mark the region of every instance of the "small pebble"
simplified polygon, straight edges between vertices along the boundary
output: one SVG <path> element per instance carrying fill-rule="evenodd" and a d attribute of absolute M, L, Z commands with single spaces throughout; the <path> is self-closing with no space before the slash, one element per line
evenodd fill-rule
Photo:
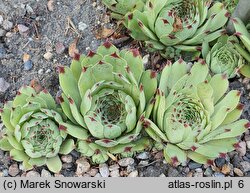
<path fill-rule="evenodd" d="M 4 47 L 0 47 L 0 59 L 3 58 L 6 53 L 6 51 Z"/>
<path fill-rule="evenodd" d="M 243 172 L 247 172 L 250 171 L 250 163 L 246 161 L 242 161 L 244 162 L 240 162 L 240 164 L 243 170 Z"/>
<path fill-rule="evenodd" d="M 102 177 L 108 177 L 109 175 L 109 170 L 108 165 L 104 163 L 105 164 L 100 164 L 99 167 L 99 171 Z"/>
<path fill-rule="evenodd" d="M 215 172 L 213 175 L 213 177 L 225 177 L 225 175 L 219 172 Z"/>
<path fill-rule="evenodd" d="M 212 167 L 209 167 L 205 170 L 204 174 L 205 176 L 210 177 L 211 177 L 213 172 L 211 168 Z"/>
<path fill-rule="evenodd" d="M 226 160 L 223 158 L 217 158 L 216 160 L 215 158 L 215 163 L 217 167 L 222 167 L 225 163 L 226 165 Z"/>
<path fill-rule="evenodd" d="M 89 175 L 93 177 L 98 173 L 98 169 L 94 168 L 92 168 L 88 173 Z"/>
<path fill-rule="evenodd" d="M 44 73 L 44 70 L 43 69 L 39 69 L 38 71 L 38 75 L 39 73 L 40 75 Z"/>
<path fill-rule="evenodd" d="M 115 164 L 110 166 L 109 167 L 110 172 L 111 171 L 117 170 L 121 167 L 117 164 Z"/>
<path fill-rule="evenodd" d="M 56 42 L 55 49 L 57 54 L 61 54 L 64 53 L 65 49 L 65 45 L 64 47 L 63 43 L 59 42 L 57 44 Z"/>
<path fill-rule="evenodd" d="M 246 141 L 247 148 L 250 149 L 250 141 Z"/>
<path fill-rule="evenodd" d="M 27 4 L 26 7 L 25 7 L 27 12 L 31 14 L 34 13 L 34 12 L 31 6 Z"/>
<path fill-rule="evenodd" d="M 4 16 L 0 15 L 0 25 L 2 25 L 3 21 L 3 17 Z"/>
<path fill-rule="evenodd" d="M 166 177 L 166 176 L 163 172 L 160 176 L 159 174 L 159 177 Z"/>
<path fill-rule="evenodd" d="M 60 174 L 54 174 L 54 177 L 64 177 L 64 175 Z"/>
<path fill-rule="evenodd" d="M 47 69 L 46 72 L 46 73 L 50 73 L 51 71 L 51 69 Z"/>
<path fill-rule="evenodd" d="M 61 158 L 62 161 L 66 163 L 70 163 L 74 160 L 73 159 L 71 155 L 63 155 Z"/>
<path fill-rule="evenodd" d="M 150 155 L 150 153 L 148 152 L 143 152 L 141 153 L 136 156 L 138 160 L 139 159 L 144 160 L 149 159 Z"/>
<path fill-rule="evenodd" d="M 46 60 L 50 61 L 52 59 L 53 55 L 51 52 L 46 52 L 43 56 Z"/>
<path fill-rule="evenodd" d="M 246 142 L 245 141 L 241 141 L 239 144 L 240 147 L 235 150 L 239 153 L 239 157 L 240 155 L 241 157 L 245 155 L 246 153 Z"/>
<path fill-rule="evenodd" d="M 87 173 L 83 174 L 83 177 L 91 177 L 91 175 Z"/>
<path fill-rule="evenodd" d="M 135 170 L 135 168 L 134 164 L 132 165 L 128 165 L 127 168 L 127 172 L 129 173 Z"/>
<path fill-rule="evenodd" d="M 140 161 L 138 165 L 141 166 L 145 166 L 149 164 L 149 161 L 148 161 L 142 160 L 144 161 Z"/>
<path fill-rule="evenodd" d="M 17 164 L 12 164 L 9 168 L 8 172 L 10 176 L 14 177 L 15 176 L 20 172 L 20 171 Z"/>
<path fill-rule="evenodd" d="M 27 71 L 31 70 L 33 66 L 32 62 L 33 61 L 29 60 L 25 62 L 24 65 L 24 70 Z"/>
<path fill-rule="evenodd" d="M 20 33 L 23 34 L 21 33 L 26 33 L 29 29 L 27 26 L 20 24 L 18 24 L 17 27 Z"/>
<path fill-rule="evenodd" d="M 0 37 L 4 37 L 6 35 L 6 31 L 5 30 L 0 28 Z"/>
<path fill-rule="evenodd" d="M 194 169 L 202 167 L 202 164 L 197 163 L 193 161 L 190 161 L 188 164 L 188 166 L 191 170 Z"/>
<path fill-rule="evenodd" d="M 72 168 L 73 164 L 71 163 L 63 163 L 62 166 L 63 169 L 68 169 Z"/>
<path fill-rule="evenodd" d="M 138 175 L 138 171 L 136 170 L 132 172 L 127 176 L 130 177 L 137 177 Z"/>
<path fill-rule="evenodd" d="M 110 176 L 113 177 L 120 177 L 120 174 L 118 169 L 114 170 L 113 169 L 110 173 Z"/>
<path fill-rule="evenodd" d="M 93 177 L 102 177 L 100 173 L 98 173 Z"/>
<path fill-rule="evenodd" d="M 196 168 L 195 170 L 194 177 L 203 177 L 203 172 L 201 168 Z"/>
<path fill-rule="evenodd" d="M 224 173 L 222 174 L 228 175 L 230 173 L 231 169 L 231 167 L 227 164 L 226 164 L 222 166 L 221 173 Z"/>
<path fill-rule="evenodd" d="M 90 165 L 88 161 L 84 158 L 82 158 L 84 157 L 80 158 L 77 160 L 76 161 L 77 167 L 76 174 L 78 175 L 82 175 L 84 173 L 88 172 L 90 169 Z"/>
<path fill-rule="evenodd" d="M 239 169 L 238 168 L 234 168 L 234 170 L 233 170 L 236 175 L 240 177 L 243 177 L 244 176 L 243 172 Z"/>
<path fill-rule="evenodd" d="M 13 25 L 13 23 L 7 20 L 4 20 L 2 24 L 3 28 L 8 31 L 12 29 Z"/>
<path fill-rule="evenodd" d="M 5 78 L 0 78 L 0 93 L 4 93 L 10 86 L 10 84 L 3 79 Z"/>
<path fill-rule="evenodd" d="M 132 165 L 134 163 L 134 159 L 132 158 L 124 158 L 120 160 L 119 159 L 118 164 L 123 167 L 127 167 L 128 165 Z"/>
<path fill-rule="evenodd" d="M 26 176 L 27 177 L 40 177 L 40 174 L 38 172 L 34 171 L 31 171 L 27 173 Z"/>
<path fill-rule="evenodd" d="M 82 22 L 79 22 L 78 27 L 78 28 L 80 31 L 84 31 L 88 26 L 88 25 Z"/>
<path fill-rule="evenodd" d="M 44 169 L 42 169 L 41 173 L 41 177 L 51 177 L 52 176 L 50 172 Z"/>

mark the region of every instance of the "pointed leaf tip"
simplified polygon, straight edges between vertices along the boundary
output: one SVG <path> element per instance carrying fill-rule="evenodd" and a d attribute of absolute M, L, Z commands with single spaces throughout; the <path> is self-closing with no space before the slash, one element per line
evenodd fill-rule
<path fill-rule="evenodd" d="M 133 13 L 132 13 L 128 15 L 128 19 L 131 20 L 133 19 Z"/>
<path fill-rule="evenodd" d="M 243 126 L 247 129 L 249 129 L 250 127 L 250 122 L 247 123 Z"/>
<path fill-rule="evenodd" d="M 134 49 L 130 50 L 132 51 L 134 57 L 140 56 L 140 54 L 139 49 Z"/>
<path fill-rule="evenodd" d="M 74 53 L 74 55 L 73 59 L 77 61 L 81 60 L 80 59 L 80 54 L 78 53 Z"/>
<path fill-rule="evenodd" d="M 107 40 L 104 44 L 103 42 L 103 46 L 108 49 L 112 46 L 112 43 L 108 41 Z"/>
<path fill-rule="evenodd" d="M 157 74 L 157 72 L 155 71 L 151 71 L 150 78 L 152 79 L 156 78 Z"/>
<path fill-rule="evenodd" d="M 93 57 L 96 53 L 91 50 L 90 50 L 87 55 L 89 57 Z"/>
<path fill-rule="evenodd" d="M 226 158 L 226 155 L 228 154 L 224 153 L 219 153 L 219 157 L 222 158 Z"/>
<path fill-rule="evenodd" d="M 237 107 L 235 107 L 239 110 L 243 110 L 244 108 L 244 104 L 239 103 Z"/>
<path fill-rule="evenodd" d="M 65 67 L 63 66 L 58 66 L 57 69 L 57 71 L 61 74 L 65 73 Z"/>
<path fill-rule="evenodd" d="M 62 96 L 58 96 L 57 98 L 57 102 L 60 104 L 64 102 L 64 100 Z"/>
<path fill-rule="evenodd" d="M 115 58 L 119 58 L 119 57 L 115 51 L 114 53 L 109 56 L 111 56 Z"/>
<path fill-rule="evenodd" d="M 59 125 L 58 129 L 61 131 L 67 131 L 67 127 L 63 126 L 64 125 Z"/>
<path fill-rule="evenodd" d="M 131 152 L 132 148 L 133 147 L 125 147 L 124 150 L 124 152 Z"/>

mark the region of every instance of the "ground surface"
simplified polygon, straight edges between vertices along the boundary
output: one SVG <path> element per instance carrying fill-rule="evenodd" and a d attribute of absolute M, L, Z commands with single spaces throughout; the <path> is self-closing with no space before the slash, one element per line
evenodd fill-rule
<path fill-rule="evenodd" d="M 77 42 L 77 47 L 80 53 L 85 53 L 90 49 L 95 50 L 100 43 L 108 36 L 109 30 L 105 31 L 102 29 L 115 29 L 115 24 L 108 24 L 110 18 L 106 15 L 106 11 L 99 1 L 87 0 L 49 0 L 0 0 L 0 106 L 7 100 L 11 100 L 15 95 L 18 88 L 23 85 L 33 84 L 38 90 L 40 85 L 45 87 L 55 96 L 59 89 L 56 68 L 59 64 L 64 65 L 69 65 L 71 60 L 69 51 L 74 48 L 74 42 Z M 250 176 L 250 137 L 249 132 L 242 136 L 241 148 L 236 151 L 230 153 L 224 158 L 217 159 L 213 167 L 190 162 L 185 166 L 181 166 L 174 168 L 164 162 L 162 156 L 162 152 L 144 152 L 132 158 L 121 159 L 117 163 L 113 162 L 99 165 L 93 165 L 86 159 L 81 157 L 77 152 L 73 151 L 70 155 L 62 157 L 63 165 L 63 169 L 60 173 L 54 175 L 73 176 L 111 176 L 115 177 L 120 176 L 128 176 L 132 177 L 143 176 L 216 176 L 220 177 L 227 176 Z M 34 168 L 33 171 L 26 172 L 22 171 L 22 165 L 14 161 L 10 160 L 8 154 L 0 150 L 0 176 L 51 176 L 46 167 Z M 245 104 L 245 110 L 242 117 L 250 119 L 249 89 L 250 91 L 249 79 L 237 78 L 231 81 L 231 89 L 239 89 L 242 93 L 241 103 Z M 121 43 L 121 47 L 127 47 L 136 46 L 139 44 L 128 44 L 127 38 L 121 37 L 121 41 L 113 42 L 118 44 Z M 147 66 L 150 68 L 155 68 L 155 62 Z M 0 130 L 3 127 L 0 121 Z"/>

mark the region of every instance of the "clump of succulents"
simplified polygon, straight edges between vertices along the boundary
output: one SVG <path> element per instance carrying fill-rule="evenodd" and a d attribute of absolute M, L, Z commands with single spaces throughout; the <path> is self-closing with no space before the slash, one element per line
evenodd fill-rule
<path fill-rule="evenodd" d="M 241 69 L 241 73 L 246 76 L 249 77 L 250 77 L 250 30 L 249 25 L 245 26 L 245 24 L 238 18 L 234 18 L 233 20 L 232 18 L 233 24 L 234 26 L 236 31 L 235 36 L 237 36 L 241 41 L 242 45 L 237 47 L 239 52 L 245 59 L 248 63 L 248 65 L 246 65 Z"/>
<path fill-rule="evenodd" d="M 73 139 L 67 138 L 67 134 L 64 132 L 62 124 L 64 121 L 60 110 L 57 106 L 52 96 L 45 90 L 44 90 L 37 94 L 32 87 L 24 86 L 18 92 L 14 100 L 6 103 L 1 111 L 1 119 L 5 127 L 5 133 L 3 137 L 0 141 L 0 148 L 6 151 L 10 151 L 10 157 L 14 160 L 22 162 L 24 168 L 27 170 L 31 169 L 35 166 L 47 165 L 49 170 L 56 173 L 61 170 L 62 164 L 58 155 L 59 153 L 64 154 L 70 153 L 74 148 L 74 143 Z"/>
<path fill-rule="evenodd" d="M 207 64 L 208 64 L 210 69 L 213 74 L 225 74 L 229 77 L 227 78 L 231 78 L 235 77 L 238 72 L 242 72 L 244 75 L 244 68 L 242 68 L 247 62 L 242 55 L 247 55 L 248 53 L 243 49 L 239 43 L 238 39 L 234 36 L 232 36 L 222 35 L 218 40 L 216 44 L 210 49 L 208 43 L 206 42 L 203 43 L 203 48 L 202 50 L 203 56 L 206 60 Z"/>
<path fill-rule="evenodd" d="M 239 1 L 240 0 L 220 0 L 220 2 L 222 2 L 229 11 L 231 13 L 233 13 Z"/>
<path fill-rule="evenodd" d="M 200 56 L 201 44 L 205 41 L 210 42 L 218 38 L 226 31 L 222 28 L 228 20 L 230 14 L 224 7 L 222 3 L 216 1 L 211 7 L 211 1 L 207 0 L 148 0 L 143 10 L 145 11 L 135 10 L 125 16 L 125 26 L 131 31 L 130 35 L 137 40 L 145 41 L 150 51 L 161 51 L 162 55 L 168 55 L 166 48 L 170 46 L 176 49 L 189 52 L 193 52 L 194 57 Z"/>
<path fill-rule="evenodd" d="M 109 42 L 106 42 L 96 50 L 97 52 L 90 51 L 87 56 L 84 55 L 80 56 L 76 54 L 74 59 L 70 67 L 59 66 L 59 81 L 63 92 L 59 100 L 62 108 L 66 116 L 71 120 L 72 124 L 68 123 L 64 124 L 67 133 L 78 139 L 78 150 L 85 156 L 92 157 L 93 162 L 98 163 L 102 163 L 113 157 L 113 155 L 120 154 L 123 156 L 130 156 L 135 152 L 143 150 L 149 146 L 149 140 L 146 138 L 140 138 L 140 132 L 142 128 L 142 117 L 147 117 L 149 109 L 153 106 L 152 98 L 157 87 L 157 80 L 156 73 L 150 70 L 144 70 L 142 59 L 137 49 L 120 51 Z"/>
<path fill-rule="evenodd" d="M 250 126 L 247 120 L 238 120 L 243 109 L 243 105 L 239 103 L 240 97 L 240 92 L 236 90 L 232 90 L 226 94 L 229 83 L 225 75 L 218 74 L 212 77 L 208 75 L 209 69 L 204 60 L 200 60 L 189 70 L 186 63 L 181 59 L 173 64 L 169 63 L 163 70 L 161 76 L 158 90 L 155 97 L 155 104 L 151 114 L 152 120 L 144 118 L 144 127 L 146 131 L 154 140 L 160 144 L 158 148 L 161 146 L 164 150 L 164 156 L 167 161 L 175 166 L 186 162 L 188 158 L 203 164 L 208 163 L 212 164 L 214 159 L 218 157 L 224 157 L 226 153 L 238 147 L 238 142 L 237 137 L 246 131 Z"/>
<path fill-rule="evenodd" d="M 134 10 L 135 9 L 139 10 L 143 10 L 143 8 L 145 4 L 146 0 L 102 0 L 103 4 L 105 4 L 112 12 L 111 14 L 112 18 L 118 19 L 122 19 L 127 13 Z"/>

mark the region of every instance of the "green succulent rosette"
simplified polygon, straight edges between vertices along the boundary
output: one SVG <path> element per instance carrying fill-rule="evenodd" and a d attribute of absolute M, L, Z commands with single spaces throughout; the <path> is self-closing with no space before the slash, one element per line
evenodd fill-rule
<path fill-rule="evenodd" d="M 59 81 L 63 92 L 59 100 L 62 108 L 66 116 L 71 120 L 72 124 L 64 124 L 67 133 L 78 139 L 78 150 L 85 156 L 91 157 L 94 163 L 102 163 L 108 160 L 110 155 L 120 154 L 123 156 L 131 156 L 135 152 L 143 150 L 149 146 L 149 140 L 146 138 L 140 138 L 140 134 L 142 127 L 141 117 L 147 114 L 147 108 L 152 108 L 152 104 L 151 100 L 157 87 L 157 80 L 156 73 L 150 70 L 145 71 L 141 57 L 137 49 L 120 51 L 110 43 L 107 42 L 98 48 L 96 53 L 90 51 L 87 56 L 83 55 L 76 55 L 70 67 L 61 66 L 58 68 L 59 72 Z"/>
<path fill-rule="evenodd" d="M 207 43 L 203 43 L 203 48 L 202 50 L 203 56 L 206 60 L 207 64 L 208 64 L 210 69 L 213 74 L 225 74 L 230 78 L 234 78 L 238 73 L 243 66 L 248 63 L 241 54 L 243 51 L 246 55 L 248 53 L 242 49 L 237 38 L 235 36 L 231 36 L 223 35 L 218 40 L 216 44 L 210 49 L 208 44 Z"/>
<path fill-rule="evenodd" d="M 239 0 L 220 0 L 220 2 L 222 2 L 229 11 L 231 13 L 233 13 L 236 7 L 239 2 Z"/>
<path fill-rule="evenodd" d="M 139 10 L 143 10 L 143 8 L 145 4 L 146 0 L 102 0 L 102 3 L 108 7 L 112 12 L 111 14 L 112 18 L 118 19 L 122 19 L 127 13 L 136 9 Z"/>
<path fill-rule="evenodd" d="M 193 52 L 193 59 L 199 56 L 203 41 L 211 42 L 221 36 L 226 31 L 222 28 L 226 23 L 230 15 L 221 2 L 216 2 L 211 6 L 211 1 L 207 0 L 148 0 L 143 10 L 145 11 L 135 10 L 125 16 L 125 26 L 130 30 L 130 34 L 134 39 L 144 41 L 148 47 L 150 51 L 154 52 L 159 50 L 165 58 L 170 54 L 166 48 L 170 46 L 178 50 L 189 52 Z"/>
<path fill-rule="evenodd" d="M 155 104 L 151 114 L 152 121 L 146 118 L 144 120 L 144 127 L 146 131 L 164 150 L 164 154 L 166 161 L 176 166 L 187 162 L 188 158 L 202 164 L 212 164 L 214 159 L 218 157 L 224 157 L 226 153 L 231 151 L 238 147 L 238 136 L 241 136 L 250 126 L 247 120 L 242 119 L 238 120 L 242 112 L 243 105 L 239 103 L 240 97 L 240 91 L 234 90 L 227 93 L 229 83 L 225 75 L 218 74 L 212 77 L 208 75 L 209 69 L 204 60 L 200 60 L 192 66 L 191 70 L 188 69 L 187 65 L 182 59 L 173 64 L 168 63 L 162 72 L 158 91 L 155 97 Z"/>
<path fill-rule="evenodd" d="M 237 46 L 238 52 L 244 57 L 247 62 L 247 65 L 243 66 L 240 71 L 243 75 L 249 78 L 250 78 L 250 27 L 249 27 L 250 25 L 246 25 L 238 18 L 234 18 L 232 19 L 235 30 L 236 31 L 235 36 L 240 40 L 241 44 L 242 45 Z"/>
<path fill-rule="evenodd" d="M 17 92 L 17 96 L 13 100 L 6 103 L 1 111 L 1 119 L 5 127 L 4 131 L 5 133 L 3 137 L 0 141 L 0 148 L 5 151 L 10 151 L 10 157 L 14 160 L 22 162 L 25 170 L 29 170 L 33 168 L 33 166 L 41 166 L 46 165 L 50 171 L 57 173 L 61 170 L 62 164 L 58 155 L 59 153 L 64 154 L 70 153 L 74 148 L 74 140 L 66 138 L 68 136 L 64 131 L 64 127 L 60 124 L 64 122 L 61 111 L 57 106 L 52 96 L 45 90 L 44 90 L 37 94 L 33 88 L 28 86 L 24 86 Z"/>

